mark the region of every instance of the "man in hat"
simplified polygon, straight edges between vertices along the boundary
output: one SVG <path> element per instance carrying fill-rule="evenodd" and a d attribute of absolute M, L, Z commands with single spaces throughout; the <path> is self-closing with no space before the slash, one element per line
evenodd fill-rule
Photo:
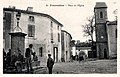
<path fill-rule="evenodd" d="M 49 71 L 49 74 L 52 74 L 52 69 L 54 64 L 54 60 L 51 58 L 51 54 L 48 54 L 47 66 Z"/>

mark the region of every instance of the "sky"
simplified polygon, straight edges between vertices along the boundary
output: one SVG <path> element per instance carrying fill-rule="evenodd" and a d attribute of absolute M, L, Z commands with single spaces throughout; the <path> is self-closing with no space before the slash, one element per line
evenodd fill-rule
<path fill-rule="evenodd" d="M 114 16 L 113 12 L 116 8 L 117 10 L 117 4 L 116 0 L 5 0 L 1 2 L 0 2 L 2 5 L 0 6 L 5 7 L 14 6 L 18 9 L 26 10 L 28 6 L 31 7 L 33 7 L 33 11 L 36 12 L 38 12 L 48 14 L 57 20 L 62 24 L 63 24 L 63 28 L 62 29 L 67 31 L 68 32 L 72 35 L 73 40 L 80 40 L 82 42 L 86 41 L 89 38 L 87 37 L 83 37 L 83 30 L 82 25 L 83 25 L 87 22 L 86 18 L 92 16 L 94 13 L 94 7 L 96 2 L 106 2 L 106 3 L 108 7 L 107 12 L 108 10 L 108 20 L 111 21 L 115 19 Z M 50 6 L 51 5 L 65 5 L 63 6 Z M 48 6 L 46 6 L 47 4 Z"/>

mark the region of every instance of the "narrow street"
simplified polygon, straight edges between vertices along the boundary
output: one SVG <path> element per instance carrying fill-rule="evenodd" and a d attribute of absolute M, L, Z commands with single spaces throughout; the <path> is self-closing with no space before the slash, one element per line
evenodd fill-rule
<path fill-rule="evenodd" d="M 60 63 L 55 63 L 53 70 L 53 74 L 89 74 L 94 73 L 103 74 L 107 74 L 112 73 L 113 74 L 117 73 L 117 60 L 115 59 L 113 60 L 102 60 L 90 61 L 80 62 L 80 63 L 77 61 L 72 62 Z M 35 72 L 38 73 L 40 73 L 40 71 Z M 44 71 L 44 75 L 46 73 L 48 73 Z"/>

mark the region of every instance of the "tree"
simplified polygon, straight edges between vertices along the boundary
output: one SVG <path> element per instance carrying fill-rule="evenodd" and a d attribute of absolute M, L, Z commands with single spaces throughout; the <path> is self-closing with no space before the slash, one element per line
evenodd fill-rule
<path fill-rule="evenodd" d="M 93 32 L 95 31 L 95 27 L 94 20 L 95 19 L 94 16 L 89 17 L 87 19 L 88 23 L 85 23 L 85 25 L 82 25 L 84 34 L 84 37 L 90 37 L 92 42 L 93 40 Z"/>
<path fill-rule="evenodd" d="M 88 23 L 85 23 L 85 25 L 82 25 L 84 34 L 84 37 L 90 37 L 92 42 L 92 48 L 91 48 L 93 52 L 93 33 L 95 30 L 95 22 L 94 24 L 95 17 L 93 16 L 90 17 L 88 17 L 87 20 Z"/>
<path fill-rule="evenodd" d="M 75 46 L 75 40 L 71 40 L 70 45 L 71 47 Z"/>

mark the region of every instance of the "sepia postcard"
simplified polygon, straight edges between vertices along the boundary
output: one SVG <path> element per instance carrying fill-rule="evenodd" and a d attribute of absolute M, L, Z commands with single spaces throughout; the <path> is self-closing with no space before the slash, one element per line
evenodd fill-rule
<path fill-rule="evenodd" d="M 0 61 L 1 59 L 0 68 L 0 76 L 4 77 L 13 76 L 17 77 L 26 76 L 30 77 L 35 76 L 51 77 L 54 76 L 62 76 L 89 77 L 87 76 L 94 77 L 99 77 L 103 76 L 114 77 L 119 77 L 119 39 L 119 35 L 118 10 L 119 2 L 116 0 L 88 0 L 90 1 L 84 0 L 6 0 L 0 2 L 1 18 L 0 23 L 1 21 L 1 28 L 0 32 L 1 38 L 1 47 L 0 45 L 1 52 L 0 57 L 1 55 Z"/>

